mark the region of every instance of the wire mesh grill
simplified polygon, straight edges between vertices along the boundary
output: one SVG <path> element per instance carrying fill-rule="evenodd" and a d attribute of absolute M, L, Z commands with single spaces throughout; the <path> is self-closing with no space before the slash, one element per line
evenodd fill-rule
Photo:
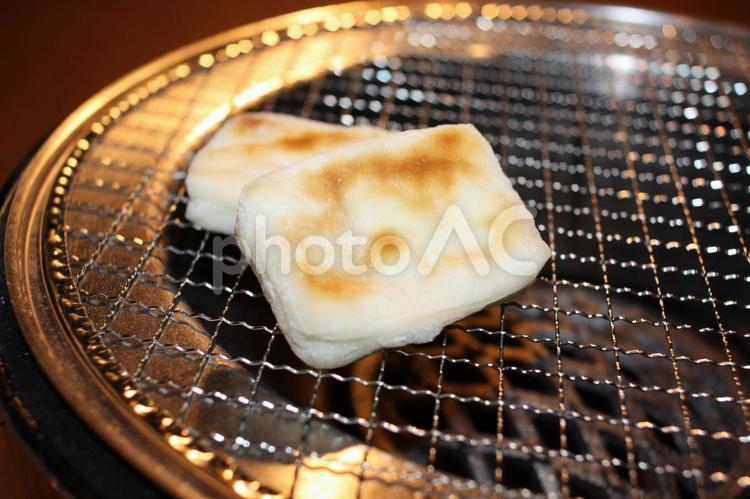
<path fill-rule="evenodd" d="M 338 496 L 427 493 L 551 495 L 597 497 L 633 495 L 738 495 L 750 485 L 750 365 L 747 324 L 750 290 L 748 239 L 750 154 L 749 39 L 740 35 L 662 23 L 630 24 L 576 9 L 463 4 L 374 9 L 238 41 L 176 68 L 170 78 L 151 80 L 124 97 L 78 146 L 65 168 L 76 168 L 64 201 L 64 248 L 74 285 L 64 298 L 80 300 L 121 371 L 206 447 L 282 494 L 304 496 L 326 491 Z M 473 122 L 493 146 L 515 188 L 536 213 L 536 222 L 554 254 L 534 285 L 516 301 L 491 307 L 446 328 L 434 342 L 377 353 L 336 371 L 311 370 L 292 355 L 251 272 L 221 273 L 222 267 L 242 265 L 238 248 L 186 221 L 183 179 L 192 152 L 234 104 L 346 124 L 370 124 L 400 130 L 458 122 Z"/>

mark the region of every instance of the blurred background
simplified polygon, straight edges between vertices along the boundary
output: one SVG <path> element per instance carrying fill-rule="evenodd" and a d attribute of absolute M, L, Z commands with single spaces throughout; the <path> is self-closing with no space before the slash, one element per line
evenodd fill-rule
<path fill-rule="evenodd" d="M 68 0 L 61 2 L 46 0 L 0 0 L 0 60 L 2 64 L 0 83 L 0 183 L 4 183 L 11 173 L 53 128 L 89 96 L 127 72 L 170 50 L 228 28 L 291 11 L 331 3 L 324 0 L 182 0 L 178 1 L 114 0 Z M 656 9 L 750 28 L 750 0 L 621 0 L 620 4 Z M 24 476 L 23 450 L 7 430 L 0 432 L 0 496 L 15 498 L 40 497 L 46 495 L 40 484 Z"/>

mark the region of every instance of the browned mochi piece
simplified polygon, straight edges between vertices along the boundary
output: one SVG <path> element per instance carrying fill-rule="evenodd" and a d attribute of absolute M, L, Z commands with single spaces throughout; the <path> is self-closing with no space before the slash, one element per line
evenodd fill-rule
<path fill-rule="evenodd" d="M 447 125 L 429 129 L 405 132 L 339 147 L 304 160 L 253 181 L 242 190 L 236 228 L 241 249 L 257 275 L 282 331 L 297 355 L 313 367 L 337 367 L 380 348 L 430 341 L 448 324 L 520 290 L 533 280 L 550 255 L 529 213 L 503 173 L 489 144 L 472 125 Z M 348 245 L 346 237 L 363 239 Z"/>
<path fill-rule="evenodd" d="M 190 164 L 186 185 L 190 199 L 186 214 L 188 219 L 211 231 L 232 235 L 240 192 L 243 186 L 257 177 L 304 158 L 330 148 L 387 134 L 384 130 L 367 126 L 356 126 L 348 127 L 324 123 L 283 114 L 263 112 L 245 112 L 228 119 L 212 137 L 196 154 Z"/>

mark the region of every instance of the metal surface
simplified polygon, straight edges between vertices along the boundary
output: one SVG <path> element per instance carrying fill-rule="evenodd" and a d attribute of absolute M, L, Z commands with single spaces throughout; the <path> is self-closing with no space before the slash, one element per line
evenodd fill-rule
<path fill-rule="evenodd" d="M 316 9 L 233 30 L 170 55 L 130 75 L 84 105 L 54 133 L 24 174 L 11 215 L 5 249 L 13 302 L 32 349 L 63 394 L 98 433 L 159 484 L 178 495 L 394 496 L 415 494 L 612 496 L 641 495 L 733 496 L 750 487 L 750 390 L 748 213 L 750 162 L 750 37 L 639 10 L 456 4 L 356 4 Z M 237 249 L 185 220 L 184 176 L 191 155 L 226 116 L 249 106 L 346 124 L 369 123 L 398 130 L 456 122 L 472 122 L 488 137 L 521 197 L 536 210 L 538 226 L 555 253 L 533 287 L 516 301 L 489 308 L 446 329 L 434 342 L 378 353 L 335 371 L 311 371 L 291 354 L 250 271 L 234 276 L 219 270 L 240 260 Z"/>

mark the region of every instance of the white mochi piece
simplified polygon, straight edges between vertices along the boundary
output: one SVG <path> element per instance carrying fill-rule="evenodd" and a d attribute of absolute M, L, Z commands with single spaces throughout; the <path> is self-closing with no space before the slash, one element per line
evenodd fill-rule
<path fill-rule="evenodd" d="M 239 245 L 259 280 L 280 327 L 296 355 L 312 367 L 323 368 L 339 367 L 382 348 L 434 340 L 444 326 L 505 298 L 530 284 L 551 254 L 537 230 L 532 217 L 500 167 L 488 141 L 471 125 L 447 125 L 423 130 L 408 131 L 340 147 L 308 158 L 250 182 L 241 193 L 236 229 Z M 353 237 L 365 236 L 365 243 L 354 245 L 350 265 L 344 265 L 345 250 L 336 240 L 350 230 Z M 430 272 L 423 258 L 437 238 L 437 227 L 447 236 Z M 325 265 L 322 238 L 330 243 L 333 259 L 330 268 Z M 305 243 L 311 235 L 318 240 L 301 253 Z M 407 247 L 411 258 L 403 260 Z M 476 242 L 472 246 L 467 229 Z M 294 258 L 304 252 L 307 258 Z"/>
<path fill-rule="evenodd" d="M 239 197 L 242 187 L 255 178 L 330 148 L 387 134 L 385 130 L 367 126 L 355 126 L 349 127 L 310 120 L 289 115 L 265 112 L 245 112 L 228 119 L 203 147 L 199 150 L 191 161 L 186 182 L 189 199 L 186 216 L 191 221 L 210 231 L 226 234 L 233 234 Z"/>

